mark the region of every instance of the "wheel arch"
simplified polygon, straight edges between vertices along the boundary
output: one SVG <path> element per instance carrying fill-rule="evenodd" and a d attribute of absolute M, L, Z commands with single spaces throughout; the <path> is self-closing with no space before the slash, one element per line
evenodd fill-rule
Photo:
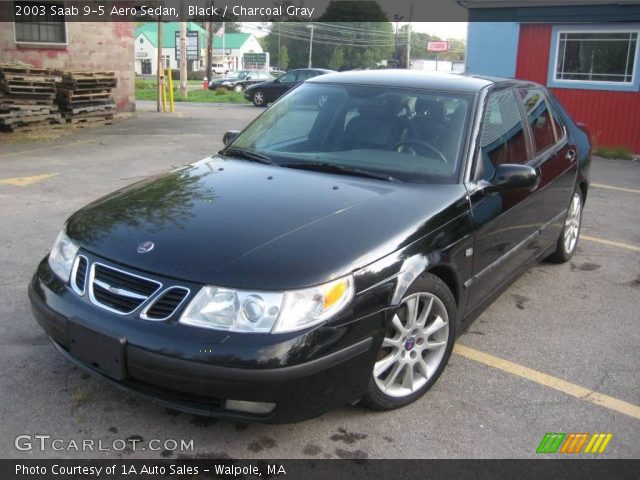
<path fill-rule="evenodd" d="M 431 274 L 437 277 L 444 282 L 451 291 L 454 297 L 457 306 L 460 307 L 460 287 L 458 278 L 453 268 L 447 265 L 439 264 L 427 268 L 426 272 Z"/>

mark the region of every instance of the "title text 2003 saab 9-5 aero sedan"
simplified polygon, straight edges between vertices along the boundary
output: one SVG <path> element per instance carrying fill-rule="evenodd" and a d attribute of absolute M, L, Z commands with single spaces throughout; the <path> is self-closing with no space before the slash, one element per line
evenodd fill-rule
<path fill-rule="evenodd" d="M 225 148 L 217 155 L 117 191 L 72 215 L 34 276 L 29 293 L 36 318 L 62 354 L 97 375 L 173 407 L 200 414 L 278 422 L 302 420 L 357 401 L 378 410 L 400 407 L 420 398 L 443 372 L 457 335 L 527 266 L 538 259 L 568 260 L 575 252 L 588 185 L 589 139 L 544 88 L 532 83 L 479 77 L 388 71 L 327 74 L 301 84 L 241 131 L 225 133 Z"/>

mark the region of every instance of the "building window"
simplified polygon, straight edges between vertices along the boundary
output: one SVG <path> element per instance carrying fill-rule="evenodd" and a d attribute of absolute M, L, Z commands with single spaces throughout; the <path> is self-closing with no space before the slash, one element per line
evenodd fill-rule
<path fill-rule="evenodd" d="M 581 27 L 577 26 L 572 27 L 558 26 L 554 27 L 549 72 L 549 85 L 554 87 L 637 91 L 639 54 L 638 43 L 640 31 L 636 26 L 614 26 L 604 25 L 600 26 Z"/>
<path fill-rule="evenodd" d="M 638 32 L 560 32 L 556 68 L 556 80 L 575 80 L 631 83 L 633 79 L 634 63 L 638 37 Z"/>
<path fill-rule="evenodd" d="M 17 1 L 14 4 L 14 25 L 16 42 L 66 44 L 66 28 L 64 16 L 51 14 L 53 9 L 63 8 L 64 4 L 60 2 L 39 2 Z"/>
<path fill-rule="evenodd" d="M 167 69 L 171 68 L 170 59 L 171 58 L 170 55 L 163 55 L 163 58 L 164 68 L 168 68 Z"/>

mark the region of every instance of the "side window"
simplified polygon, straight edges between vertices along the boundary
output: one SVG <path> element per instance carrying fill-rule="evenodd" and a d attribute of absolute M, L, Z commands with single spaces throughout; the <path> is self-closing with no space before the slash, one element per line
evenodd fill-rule
<path fill-rule="evenodd" d="M 295 82 L 296 78 L 296 73 L 295 71 L 293 72 L 289 72 L 280 77 L 281 84 L 282 83 L 288 83 Z"/>
<path fill-rule="evenodd" d="M 555 136 L 556 127 L 553 120 L 550 106 L 546 97 L 540 89 L 532 88 L 521 88 L 519 90 L 531 128 L 534 144 L 535 152 L 538 153 L 543 151 L 556 143 L 556 134 Z"/>
<path fill-rule="evenodd" d="M 506 89 L 491 94 L 488 101 L 484 117 L 480 145 L 481 149 L 478 167 L 482 173 L 481 177 L 488 180 L 492 178 L 498 165 L 503 164 L 525 164 L 528 160 L 526 140 L 522 118 L 516 97 L 512 89 Z"/>

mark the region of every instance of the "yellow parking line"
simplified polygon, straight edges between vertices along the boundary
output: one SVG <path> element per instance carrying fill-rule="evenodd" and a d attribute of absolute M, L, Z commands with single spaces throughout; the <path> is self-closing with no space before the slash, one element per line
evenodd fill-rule
<path fill-rule="evenodd" d="M 544 373 L 460 344 L 455 344 L 453 352 L 466 358 L 526 379 L 594 404 L 640 420 L 640 406 L 635 405 L 572 383 Z"/>
<path fill-rule="evenodd" d="M 51 174 L 46 174 L 33 176 L 23 177 L 17 177 L 0 179 L 0 185 L 9 185 L 22 187 L 37 183 L 51 177 L 58 175 L 58 173 L 53 173 Z"/>
<path fill-rule="evenodd" d="M 599 188 L 607 189 L 624 192 L 633 193 L 640 193 L 640 189 L 634 189 L 630 188 L 620 187 L 604 184 L 592 183 L 591 186 Z"/>
<path fill-rule="evenodd" d="M 610 246 L 626 249 L 634 251 L 640 251 L 640 247 L 625 243 L 621 242 L 613 241 L 597 237 L 593 237 L 585 235 L 580 235 L 581 239 Z"/>
<path fill-rule="evenodd" d="M 79 140 L 74 142 L 56 145 L 46 146 L 41 147 L 27 150 L 20 151 L 0 154 L 0 157 L 4 157 L 15 156 L 45 150 L 49 150 L 61 148 L 76 145 L 88 143 L 95 143 L 95 140 Z"/>

